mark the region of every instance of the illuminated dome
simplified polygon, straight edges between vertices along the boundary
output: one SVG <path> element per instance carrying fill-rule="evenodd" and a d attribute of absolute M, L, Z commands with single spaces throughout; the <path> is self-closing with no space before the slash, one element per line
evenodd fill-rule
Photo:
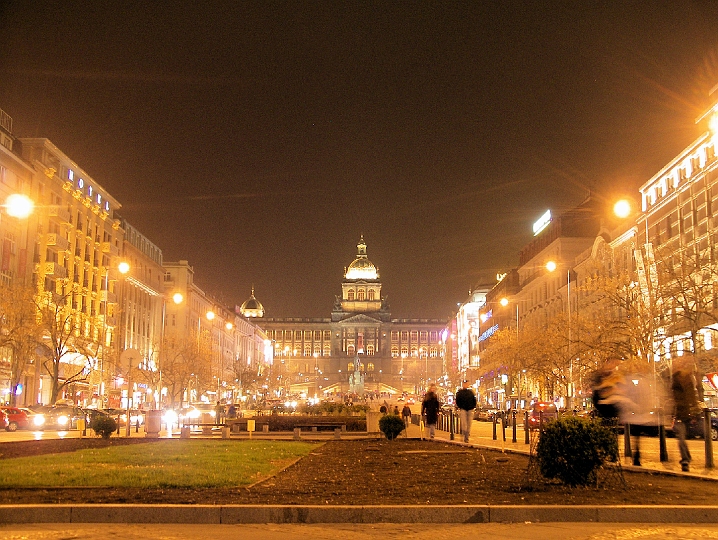
<path fill-rule="evenodd" d="M 264 313 L 264 309 L 261 303 L 255 298 L 254 293 L 254 289 L 252 286 L 252 292 L 250 298 L 245 301 L 242 305 L 240 309 L 240 313 L 245 317 L 263 317 Z"/>
<path fill-rule="evenodd" d="M 376 280 L 379 276 L 377 268 L 368 259 L 366 253 L 366 245 L 362 236 L 359 244 L 357 244 L 358 252 L 357 256 L 353 262 L 349 266 L 344 277 L 347 279 L 358 280 Z"/>

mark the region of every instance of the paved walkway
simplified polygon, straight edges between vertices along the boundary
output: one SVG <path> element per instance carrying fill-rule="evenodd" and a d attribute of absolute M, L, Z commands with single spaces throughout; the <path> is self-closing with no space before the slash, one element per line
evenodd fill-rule
<path fill-rule="evenodd" d="M 687 473 L 682 472 L 679 462 L 678 442 L 673 438 L 667 438 L 668 462 L 660 462 L 659 437 L 642 437 L 640 442 L 641 456 L 641 467 L 633 466 L 631 458 L 623 458 L 623 469 L 634 471 L 647 471 L 656 472 L 684 477 L 693 477 L 714 480 L 718 480 L 718 468 L 709 469 L 705 468 L 705 442 L 701 440 L 689 440 L 688 444 L 693 458 L 691 471 Z M 500 424 L 497 424 L 497 440 L 493 440 L 493 423 L 473 421 L 469 444 L 476 447 L 489 448 L 510 452 L 529 454 L 530 444 L 525 444 L 525 433 L 522 425 L 517 425 L 517 443 L 512 443 L 513 428 L 506 427 L 506 442 L 503 438 Z M 449 432 L 436 431 L 436 439 L 444 441 L 451 441 Z M 410 437 L 420 437 L 422 433 L 417 425 L 411 425 L 409 432 Z M 623 456 L 624 447 L 623 435 L 619 435 L 619 453 Z M 453 443 L 463 444 L 463 435 L 456 433 L 454 437 Z M 718 467 L 718 443 L 714 443 L 715 463 Z"/>

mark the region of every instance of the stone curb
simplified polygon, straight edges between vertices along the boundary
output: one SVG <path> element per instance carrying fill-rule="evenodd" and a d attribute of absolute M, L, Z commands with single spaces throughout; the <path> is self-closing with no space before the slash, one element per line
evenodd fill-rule
<path fill-rule="evenodd" d="M 175 523 L 192 524 L 231 524 L 390 523 L 521 523 L 530 522 L 683 523 L 718 523 L 718 506 L 641 506 L 637 505 L 603 506 L 592 505 L 578 506 L 509 505 L 505 506 L 472 505 L 462 506 L 294 506 L 231 505 L 105 505 L 80 504 L 76 505 L 7 505 L 0 507 L 0 524 L 43 523 L 121 523 L 144 524 Z"/>

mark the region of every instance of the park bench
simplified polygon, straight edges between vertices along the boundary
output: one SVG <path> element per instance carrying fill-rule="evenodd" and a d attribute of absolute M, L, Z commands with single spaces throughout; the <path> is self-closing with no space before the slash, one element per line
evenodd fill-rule
<path fill-rule="evenodd" d="M 253 418 L 239 418 L 237 419 L 226 419 L 225 421 L 224 426 L 229 427 L 231 432 L 238 432 L 243 430 L 246 431 L 247 425 L 248 420 L 255 420 L 255 430 L 261 430 L 265 432 L 269 431 L 269 424 L 268 420 Z"/>
<path fill-rule="evenodd" d="M 343 432 L 347 431 L 346 430 L 346 423 L 336 422 L 328 422 L 319 421 L 315 422 L 311 422 L 300 424 L 294 425 L 295 429 L 306 429 L 315 432 L 319 430 L 319 428 L 325 428 L 329 430 L 339 429 Z"/>

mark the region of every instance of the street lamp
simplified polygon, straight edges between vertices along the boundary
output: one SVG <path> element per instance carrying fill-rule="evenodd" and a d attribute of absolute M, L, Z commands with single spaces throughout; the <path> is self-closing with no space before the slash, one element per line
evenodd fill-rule
<path fill-rule="evenodd" d="M 12 194 L 7 197 L 5 205 L 6 211 L 9 216 L 21 219 L 27 218 L 34 211 L 34 202 L 27 196 L 23 194 Z"/>

